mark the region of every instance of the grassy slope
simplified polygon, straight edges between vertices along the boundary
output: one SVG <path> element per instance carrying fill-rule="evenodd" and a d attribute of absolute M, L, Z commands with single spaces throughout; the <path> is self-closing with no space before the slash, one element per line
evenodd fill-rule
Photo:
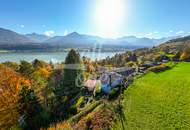
<path fill-rule="evenodd" d="M 124 128 L 130 130 L 162 130 L 185 129 L 190 129 L 190 63 L 179 63 L 176 67 L 172 69 L 158 74 L 150 73 L 139 79 L 135 81 L 133 85 L 132 85 L 125 91 L 124 104 L 124 113 L 125 117 L 124 124 L 125 124 Z M 115 125 L 115 129 L 122 130 L 121 123 L 119 120 Z"/>

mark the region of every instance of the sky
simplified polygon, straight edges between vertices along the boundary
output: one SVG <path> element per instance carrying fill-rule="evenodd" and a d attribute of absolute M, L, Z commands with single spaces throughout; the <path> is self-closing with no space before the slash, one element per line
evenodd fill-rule
<path fill-rule="evenodd" d="M 72 32 L 77 32 L 83 34 L 95 35 L 103 37 L 109 37 L 113 38 L 131 35 L 134 35 L 138 37 L 150 37 L 152 38 L 165 37 L 177 35 L 190 35 L 190 25 L 189 27 L 190 19 L 190 0 L 0 0 L 0 27 L 10 29 L 17 32 L 25 34 L 34 32 L 50 36 L 59 35 L 66 35 Z"/>

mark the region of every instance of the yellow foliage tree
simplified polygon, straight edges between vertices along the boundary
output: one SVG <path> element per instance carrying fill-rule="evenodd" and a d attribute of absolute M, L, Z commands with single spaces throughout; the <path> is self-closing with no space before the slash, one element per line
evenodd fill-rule
<path fill-rule="evenodd" d="M 188 52 L 186 51 L 184 51 L 180 57 L 180 60 L 183 61 L 188 60 L 190 57 Z"/>
<path fill-rule="evenodd" d="M 180 57 L 181 62 L 182 61 L 185 61 L 190 60 L 190 45 L 187 41 L 184 45 L 184 50 Z"/>
<path fill-rule="evenodd" d="M 18 120 L 18 114 L 16 110 L 16 107 L 18 98 L 18 94 L 22 86 L 30 86 L 30 82 L 24 78 L 19 74 L 13 70 L 1 64 L 0 67 L 0 116 L 0 128 L 2 128 L 6 129 L 11 126 L 16 124 Z"/>

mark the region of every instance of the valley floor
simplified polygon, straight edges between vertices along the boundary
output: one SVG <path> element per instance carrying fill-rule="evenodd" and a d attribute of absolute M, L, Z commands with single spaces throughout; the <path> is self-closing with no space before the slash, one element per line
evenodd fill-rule
<path fill-rule="evenodd" d="M 156 73 L 149 73 L 142 77 L 138 79 L 126 90 L 124 94 L 123 111 L 124 115 L 118 118 L 119 119 L 114 126 L 114 130 L 120 130 L 124 129 L 129 130 L 172 130 L 181 129 L 190 130 L 190 63 L 179 63 L 177 66 L 170 70 L 163 72 L 155 74 Z M 123 126 L 121 125 L 123 121 Z"/>

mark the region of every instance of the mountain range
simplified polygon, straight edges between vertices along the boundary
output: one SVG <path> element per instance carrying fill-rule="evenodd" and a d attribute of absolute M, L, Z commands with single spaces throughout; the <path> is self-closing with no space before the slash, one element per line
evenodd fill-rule
<path fill-rule="evenodd" d="M 32 33 L 31 34 L 27 34 L 24 36 L 26 36 L 30 39 L 36 42 L 40 42 L 38 43 L 43 42 L 49 39 L 50 37 L 42 34 Z"/>
<path fill-rule="evenodd" d="M 89 47 L 87 48 L 93 47 L 97 47 L 99 48 L 104 47 L 113 48 L 117 47 L 124 48 L 134 48 L 147 47 L 151 47 L 167 41 L 178 37 L 169 37 L 157 39 L 151 38 L 145 38 L 147 37 L 140 38 L 133 36 L 127 36 L 115 39 L 109 39 L 96 36 L 95 36 L 80 34 L 76 32 L 71 33 L 65 36 L 57 36 L 51 37 L 41 34 L 34 33 L 30 34 L 20 34 L 16 32 L 6 29 L 0 28 L 0 47 L 4 47 L 9 46 L 11 49 L 11 45 L 18 46 L 24 45 L 27 46 L 49 46 L 54 47 L 54 46 L 58 47 L 67 48 L 78 48 Z"/>

